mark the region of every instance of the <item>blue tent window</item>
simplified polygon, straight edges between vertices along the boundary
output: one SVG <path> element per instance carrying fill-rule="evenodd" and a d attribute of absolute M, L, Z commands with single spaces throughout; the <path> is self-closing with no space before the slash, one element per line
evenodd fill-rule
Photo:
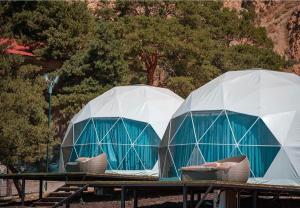
<path fill-rule="evenodd" d="M 73 125 L 74 129 L 74 141 L 76 141 L 73 148 L 66 149 L 62 149 L 69 161 L 74 161 L 79 157 L 93 157 L 102 153 L 106 153 L 108 160 L 108 169 L 117 170 L 137 170 L 152 169 L 158 160 L 158 148 L 160 141 L 160 139 L 157 134 L 148 123 L 122 118 L 90 118 Z"/>
<path fill-rule="evenodd" d="M 216 111 L 201 111 L 189 112 L 172 119 L 167 129 L 160 147 L 159 154 L 166 157 L 160 160 L 161 171 L 162 177 L 176 177 L 180 168 L 184 166 L 201 164 L 205 162 L 210 162 L 244 154 L 249 158 L 251 169 L 251 175 L 254 177 L 263 177 L 280 149 L 280 144 L 262 120 L 258 117 L 239 113 L 225 110 L 220 110 Z M 169 153 L 163 153 L 169 149 L 170 150 L 170 156 L 168 156 Z M 171 158 L 174 162 L 166 159 Z M 165 143 L 165 140 L 170 141 Z M 164 170 L 165 167 L 169 170 Z"/>
<path fill-rule="evenodd" d="M 188 128 L 194 125 L 192 119 L 191 114 L 188 113 L 182 121 L 182 122 L 179 127 L 179 128 L 173 136 L 172 140 L 170 144 L 194 144 L 196 143 L 196 139 L 193 128 Z"/>

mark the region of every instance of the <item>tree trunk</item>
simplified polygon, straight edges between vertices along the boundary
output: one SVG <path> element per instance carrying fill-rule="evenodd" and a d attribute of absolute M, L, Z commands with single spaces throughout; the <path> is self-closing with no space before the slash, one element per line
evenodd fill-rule
<path fill-rule="evenodd" d="M 154 77 L 156 65 L 154 69 L 154 67 L 147 69 L 147 81 L 148 85 L 149 85 L 153 86 L 154 84 Z"/>
<path fill-rule="evenodd" d="M 23 197 L 22 196 L 21 184 L 19 180 L 15 179 L 13 181 L 19 196 L 19 197 Z M 12 173 L 16 173 L 18 172 L 16 168 L 11 165 L 7 165 L 7 167 Z"/>
<path fill-rule="evenodd" d="M 147 84 L 153 86 L 154 84 L 154 77 L 157 66 L 158 60 L 158 54 L 157 52 L 152 54 L 146 54 L 143 52 L 140 54 L 141 58 L 141 59 L 144 63 L 146 68 L 147 74 Z"/>

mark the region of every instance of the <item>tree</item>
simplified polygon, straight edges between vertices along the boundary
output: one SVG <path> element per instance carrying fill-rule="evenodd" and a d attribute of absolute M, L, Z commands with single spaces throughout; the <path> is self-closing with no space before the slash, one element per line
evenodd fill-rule
<path fill-rule="evenodd" d="M 265 29 L 255 26 L 254 21 L 255 14 L 252 8 L 241 12 L 231 11 L 222 7 L 222 2 L 214 1 L 180 1 L 176 2 L 164 1 L 117 1 L 112 8 L 110 3 L 104 3 L 102 7 L 92 15 L 84 2 L 61 2 L 39 1 L 37 2 L 0 2 L 0 31 L 3 37 L 9 37 L 26 42 L 36 48 L 35 53 L 40 58 L 48 60 L 57 59 L 63 66 L 51 73 L 60 75 L 60 81 L 54 90 L 53 115 L 58 137 L 62 138 L 67 124 L 73 115 L 87 102 L 115 85 L 147 83 L 151 85 L 167 86 L 185 98 L 193 90 L 201 86 L 217 76 L 230 70 L 237 70 L 255 67 L 262 67 L 277 70 L 284 68 L 285 61 L 278 55 L 272 51 L 273 47 L 271 40 L 267 37 Z M 40 67 L 29 65 L 25 66 L 21 57 L 9 56 L 1 54 L 0 69 L 1 82 L 0 110 L 4 115 L 0 125 L 0 148 L 6 148 L 0 161 L 7 164 L 23 163 L 43 160 L 44 142 L 48 137 L 49 133 L 45 125 L 45 87 L 39 77 L 46 71 Z M 21 145 L 31 144 L 21 149 Z M 0 46 L 1 51 L 6 46 Z M 6 150 L 11 149 L 13 154 Z"/>
<path fill-rule="evenodd" d="M 185 98 L 189 95 L 191 91 L 195 89 L 195 86 L 193 85 L 193 81 L 191 77 L 179 76 L 177 77 L 171 77 L 167 80 L 166 85 L 169 89 L 172 89 L 175 93 L 184 98 Z"/>
<path fill-rule="evenodd" d="M 20 66 L 21 63 L 17 57 L 1 53 L 0 56 L 1 64 L 4 68 L 5 73 L 1 73 L 0 88 L 1 88 L 0 101 L 0 112 L 1 116 L 0 123 L 0 163 L 5 165 L 9 168 L 11 172 L 15 173 L 20 171 L 19 167 L 29 163 L 43 162 L 45 157 L 46 145 L 50 132 L 47 125 L 47 117 L 45 114 L 46 107 L 47 105 L 43 95 L 45 85 L 39 75 L 38 77 L 39 68 L 30 65 Z M 14 181 L 17 189 L 20 195 L 20 187 L 17 181 Z"/>
<path fill-rule="evenodd" d="M 182 78 L 174 80 L 178 81 L 185 76 L 191 81 L 192 86 L 198 87 L 219 75 L 229 70 L 235 70 L 239 67 L 242 69 L 248 67 L 267 66 L 273 69 L 277 69 L 282 68 L 284 64 L 281 58 L 272 51 L 272 42 L 267 36 L 264 29 L 255 27 L 254 24 L 253 10 L 245 11 L 239 14 L 234 11 L 222 8 L 222 2 L 189 2 L 191 1 L 181 2 L 154 1 L 148 2 L 131 2 L 117 1 L 115 7 L 108 12 L 109 8 L 102 7 L 97 13 L 100 20 L 120 25 L 123 29 L 124 37 L 128 47 L 128 51 L 126 59 L 133 74 L 132 83 L 144 82 L 140 72 L 146 72 L 146 80 L 149 85 L 158 85 L 171 84 L 166 78 L 174 76 Z M 269 58 L 257 58 L 255 54 L 249 54 L 251 46 L 262 56 L 266 55 Z M 251 61 L 241 58 L 237 59 L 240 54 L 238 48 L 244 48 L 243 52 Z M 231 46 L 232 41 L 238 42 L 245 39 L 250 43 L 241 42 L 238 46 Z M 166 80 L 159 80 L 156 75 L 163 71 L 167 75 L 162 77 Z M 275 66 L 270 63 L 275 63 Z"/>
<path fill-rule="evenodd" d="M 170 61 L 166 59 L 175 51 L 179 52 L 184 46 L 184 38 L 183 34 L 185 33 L 184 29 L 181 25 L 177 23 L 175 19 L 167 19 L 156 17 L 136 16 L 138 17 L 124 18 L 124 24 L 127 28 L 126 38 L 127 44 L 130 48 L 129 49 L 130 65 L 132 69 L 137 70 L 137 67 L 142 67 L 139 71 L 146 71 L 147 75 L 147 83 L 150 85 L 156 85 L 159 83 L 154 83 L 155 75 L 156 71 L 159 67 L 166 71 L 173 71 L 172 66 L 168 65 Z M 175 56 L 172 57 L 176 58 Z"/>
<path fill-rule="evenodd" d="M 61 77 L 60 79 L 63 84 L 59 89 L 55 100 L 54 101 L 54 108 L 60 116 L 58 122 L 61 124 L 59 132 L 60 137 L 64 132 L 66 125 L 71 117 L 85 104 L 90 100 L 107 90 L 113 86 L 127 82 L 128 65 L 124 59 L 126 46 L 123 40 L 122 33 L 120 34 L 118 26 L 111 23 L 101 22 L 96 27 L 94 37 L 89 42 L 86 48 L 78 52 L 67 61 L 63 65 L 60 72 Z"/>
<path fill-rule="evenodd" d="M 0 14 L 4 22 L 0 25 L 0 30 L 4 36 L 12 36 L 17 39 L 30 43 L 36 48 L 36 54 L 40 55 L 44 58 L 49 59 L 54 59 L 65 60 L 70 58 L 79 49 L 83 48 L 93 27 L 93 19 L 90 12 L 84 2 L 69 2 L 59 1 L 53 2 L 49 1 L 15 2 L 0 2 Z"/>

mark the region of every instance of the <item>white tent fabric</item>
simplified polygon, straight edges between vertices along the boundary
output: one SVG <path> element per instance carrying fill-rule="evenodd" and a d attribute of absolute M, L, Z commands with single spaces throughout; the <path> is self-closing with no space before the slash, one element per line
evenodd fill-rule
<path fill-rule="evenodd" d="M 280 150 L 274 159 L 264 177 L 260 178 L 256 178 L 251 181 L 275 184 L 296 184 L 300 185 L 300 77 L 294 74 L 260 69 L 253 69 L 249 70 L 228 72 L 218 77 L 191 93 L 185 101 L 172 117 L 174 119 L 189 112 L 202 111 L 213 111 L 217 110 L 222 111 L 230 111 L 258 117 L 262 120 L 278 141 L 281 146 Z"/>
<path fill-rule="evenodd" d="M 167 126 L 169 121 L 174 113 L 182 103 L 183 99 L 168 89 L 144 85 L 135 85 L 133 86 L 123 86 L 115 87 L 92 100 L 83 107 L 71 120 L 62 143 L 62 146 L 60 162 L 60 171 L 64 171 L 64 164 L 71 159 L 61 158 L 64 156 L 63 149 L 67 152 L 68 158 L 72 151 L 76 152 L 76 157 L 79 157 L 80 145 L 86 145 L 81 143 L 77 144 L 76 143 L 79 139 L 80 135 L 84 133 L 86 127 L 84 127 L 79 136 L 75 136 L 76 126 L 77 125 L 88 120 L 85 126 L 89 126 L 89 122 L 93 124 L 91 126 L 95 139 L 90 139 L 93 141 L 84 141 L 90 145 L 85 152 L 92 150 L 96 152 L 98 151 L 105 152 L 103 145 L 107 145 L 107 151 L 113 152 L 112 147 L 116 154 L 120 154 L 115 145 L 122 145 L 128 147 L 128 150 L 123 156 L 117 155 L 117 158 L 123 157 L 119 161 L 121 164 L 133 149 L 135 150 L 134 154 L 144 167 L 146 166 L 140 154 L 138 154 L 134 147 L 138 145 L 135 139 L 130 137 L 130 132 L 127 132 L 126 119 L 142 122 L 147 124 L 139 135 L 142 135 L 149 128 L 153 129 L 159 138 L 161 139 Z M 120 140 L 114 140 L 117 142 L 109 142 L 102 145 L 104 139 L 100 138 L 99 131 L 100 126 L 97 127 L 96 119 L 100 119 L 102 118 L 116 118 L 116 121 L 105 135 L 108 135 L 111 130 L 119 122 L 121 126 L 120 128 L 124 128 L 124 137 L 128 137 L 127 141 L 124 141 L 124 144 L 115 144 Z M 109 164 L 110 168 L 109 172 L 114 172 L 132 174 L 142 174 L 153 175 L 158 174 L 158 166 L 154 165 L 153 169 L 137 170 L 128 170 L 124 171 L 118 166 L 117 171 Z M 94 136 L 88 135 L 86 138 Z M 140 143 L 141 146 L 146 145 Z"/>
<path fill-rule="evenodd" d="M 198 89 L 192 92 L 173 116 L 173 118 L 190 111 L 217 110 L 227 110 L 246 114 L 260 117 L 280 142 L 282 145 L 293 146 L 300 146 L 300 77 L 295 74 L 258 69 L 249 70 L 228 72 L 220 76 Z M 300 159 L 299 161 L 299 169 L 300 167 Z"/>
<path fill-rule="evenodd" d="M 182 98 L 173 92 L 165 88 L 162 88 L 144 85 L 134 85 L 132 86 L 123 86 L 115 87 L 92 100 L 78 113 L 74 117 L 70 122 L 74 124 L 91 117 L 120 117 L 145 122 L 150 124 L 161 139 L 172 115 L 178 108 L 182 104 L 183 100 Z"/>

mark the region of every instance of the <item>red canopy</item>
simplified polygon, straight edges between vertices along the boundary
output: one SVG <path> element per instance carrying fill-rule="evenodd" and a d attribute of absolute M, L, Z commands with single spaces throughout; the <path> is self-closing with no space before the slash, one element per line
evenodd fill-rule
<path fill-rule="evenodd" d="M 25 56 L 36 56 L 32 53 L 27 51 L 30 50 L 30 47 L 25 45 L 20 44 L 19 45 L 15 39 L 4 38 L 0 38 L 0 45 L 7 45 L 7 48 L 3 51 L 8 54 L 13 54 Z"/>

